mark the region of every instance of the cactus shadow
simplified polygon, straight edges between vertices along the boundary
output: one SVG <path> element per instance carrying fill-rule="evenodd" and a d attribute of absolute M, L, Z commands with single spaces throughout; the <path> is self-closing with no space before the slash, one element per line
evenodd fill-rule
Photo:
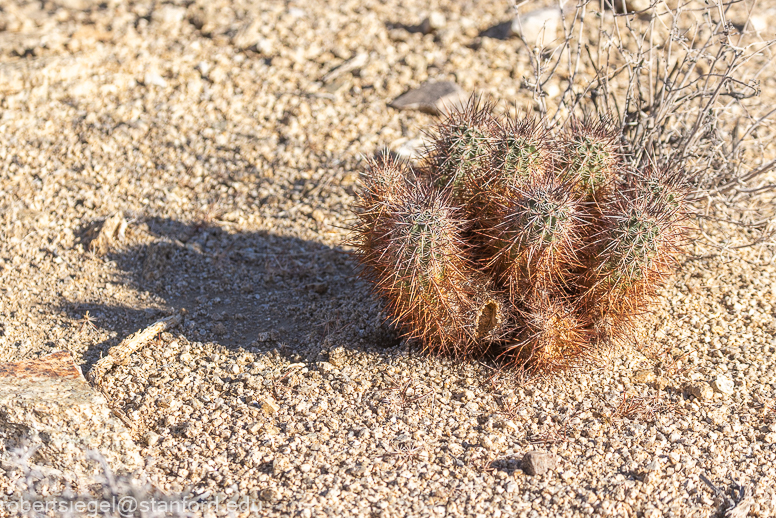
<path fill-rule="evenodd" d="M 166 218 L 150 218 L 133 225 L 142 228 L 143 241 L 108 253 L 106 259 L 114 262 L 122 273 L 122 281 L 151 303 L 145 308 L 86 302 L 65 303 L 58 309 L 76 320 L 89 311 L 95 326 L 110 331 L 111 338 L 91 347 L 83 357 L 88 367 L 129 334 L 144 328 L 168 314 L 185 310 L 184 321 L 179 331 L 190 341 L 215 342 L 225 347 L 260 352 L 274 349 L 296 361 L 324 360 L 326 350 L 337 346 L 385 349 L 399 344 L 398 336 L 379 319 L 380 305 L 374 301 L 366 284 L 356 279 L 356 264 L 344 249 L 297 238 L 276 235 L 270 232 L 230 232 L 214 224 L 190 224 Z"/>

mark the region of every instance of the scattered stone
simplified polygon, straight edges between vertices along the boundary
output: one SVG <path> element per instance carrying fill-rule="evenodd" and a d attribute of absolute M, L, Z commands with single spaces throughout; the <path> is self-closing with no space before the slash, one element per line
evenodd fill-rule
<path fill-rule="evenodd" d="M 260 407 L 267 415 L 271 415 L 276 413 L 280 408 L 279 406 L 272 397 L 267 395 L 259 399 L 258 403 Z"/>
<path fill-rule="evenodd" d="M 755 32 L 760 33 L 765 33 L 769 29 L 769 25 L 768 21 L 766 17 L 762 15 L 753 13 L 749 20 L 751 27 Z"/>
<path fill-rule="evenodd" d="M 429 34 L 437 31 L 443 28 L 446 24 L 446 19 L 443 13 L 436 11 L 432 11 L 422 22 L 420 26 L 421 30 L 424 34 Z"/>
<path fill-rule="evenodd" d="M 167 82 L 161 75 L 156 72 L 151 71 L 147 71 L 144 76 L 144 81 L 143 81 L 146 86 L 157 86 L 163 88 L 167 87 Z"/>
<path fill-rule="evenodd" d="M 685 389 L 686 392 L 701 401 L 708 400 L 713 397 L 714 391 L 708 383 L 704 381 L 697 381 L 687 385 Z"/>
<path fill-rule="evenodd" d="M 346 73 L 359 69 L 368 63 L 369 54 L 362 52 L 332 70 L 321 79 L 322 83 L 328 83 Z"/>
<path fill-rule="evenodd" d="M 734 383 L 731 378 L 723 374 L 719 374 L 711 384 L 711 387 L 717 392 L 719 392 L 727 396 L 731 396 L 735 391 L 735 387 Z"/>
<path fill-rule="evenodd" d="M 288 458 L 284 456 L 280 455 L 273 460 L 272 464 L 272 468 L 273 474 L 278 475 L 283 474 L 291 468 L 291 464 Z"/>
<path fill-rule="evenodd" d="M 104 396 L 92 389 L 74 362 L 70 353 L 62 351 L 34 360 L 0 364 L 0 458 L 0 465 L 12 464 L 11 458 L 17 451 L 34 449 L 35 453 L 29 461 L 32 466 L 50 472 L 57 470 L 60 475 L 73 474 L 80 476 L 98 473 L 97 464 L 85 462 L 85 451 L 94 450 L 99 451 L 114 471 L 131 471 L 143 465 L 139 450 L 126 427 L 114 414 Z"/>
<path fill-rule="evenodd" d="M 0 63 L 0 93 L 8 95 L 22 91 L 25 87 L 25 77 L 24 70 L 18 63 L 12 62 L 10 63 Z"/>
<path fill-rule="evenodd" d="M 228 331 L 226 327 L 222 322 L 217 322 L 213 327 L 213 333 L 217 336 L 222 336 L 226 335 Z"/>
<path fill-rule="evenodd" d="M 161 438 L 162 437 L 158 434 L 152 431 L 148 431 L 144 436 L 144 439 L 147 446 L 151 447 L 157 444 Z"/>
<path fill-rule="evenodd" d="M 314 209 L 311 214 L 311 215 L 313 219 L 314 220 L 319 223 L 324 223 L 326 220 L 326 214 L 322 211 L 319 209 Z"/>
<path fill-rule="evenodd" d="M 648 368 L 635 371 L 632 378 L 633 382 L 638 383 L 652 384 L 657 390 L 663 390 L 670 385 L 670 380 L 662 376 L 657 375 L 652 368 Z"/>
<path fill-rule="evenodd" d="M 270 503 L 277 503 L 280 499 L 280 495 L 278 491 L 273 488 L 266 488 L 260 491 L 259 496 L 263 501 Z"/>
<path fill-rule="evenodd" d="M 175 254 L 176 250 L 175 246 L 171 243 L 165 240 L 158 240 L 148 245 L 147 251 L 143 263 L 143 268 L 142 272 L 144 280 L 156 280 L 163 277 L 171 261 Z"/>
<path fill-rule="evenodd" d="M 518 14 L 512 22 L 511 31 L 511 35 L 516 36 L 521 36 L 527 43 L 532 45 L 537 44 L 541 46 L 556 39 L 557 33 L 561 24 L 561 12 L 559 8 L 555 7 L 549 7 L 532 11 L 525 14 Z"/>
<path fill-rule="evenodd" d="M 423 154 L 426 147 L 426 141 L 420 138 L 414 139 L 401 139 L 391 144 L 390 149 L 400 158 L 411 160 L 419 157 Z"/>
<path fill-rule="evenodd" d="M 416 89 L 411 90 L 403 94 L 390 103 L 389 106 L 395 109 L 402 110 L 415 110 L 435 115 L 439 115 L 453 108 L 462 106 L 467 102 L 468 97 L 462 89 L 456 84 L 450 81 L 442 81 L 440 82 L 426 82 Z"/>
<path fill-rule="evenodd" d="M 347 353 L 343 347 L 339 346 L 329 352 L 329 363 L 335 367 L 341 367 L 346 364 L 347 358 Z"/>
<path fill-rule="evenodd" d="M 96 238 L 89 243 L 89 249 L 102 256 L 108 253 L 113 247 L 116 242 L 123 242 L 128 225 L 122 213 L 119 212 L 105 220 Z"/>
<path fill-rule="evenodd" d="M 530 451 L 525 454 L 522 460 L 523 470 L 529 475 L 542 475 L 551 470 L 555 469 L 557 465 L 557 457 L 549 452 L 536 450 L 534 451 Z"/>
<path fill-rule="evenodd" d="M 260 19 L 256 19 L 243 24 L 237 31 L 232 39 L 232 43 L 237 47 L 245 50 L 255 47 L 259 41 L 263 39 L 261 32 L 262 23 Z"/>
<path fill-rule="evenodd" d="M 488 436 L 484 435 L 480 437 L 480 445 L 484 448 L 488 450 L 493 450 L 495 446 L 492 439 Z"/>
<path fill-rule="evenodd" d="M 277 341 L 279 337 L 279 332 L 275 330 L 270 330 L 272 331 L 258 333 L 256 340 L 256 342 L 263 343 Z"/>

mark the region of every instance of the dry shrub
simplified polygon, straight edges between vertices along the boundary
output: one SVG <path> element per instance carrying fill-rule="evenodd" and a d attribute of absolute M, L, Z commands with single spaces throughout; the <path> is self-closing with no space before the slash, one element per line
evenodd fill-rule
<path fill-rule="evenodd" d="M 623 2 L 583 0 L 563 7 L 563 37 L 542 48 L 524 41 L 530 50 L 534 76 L 524 79 L 533 92 L 543 119 L 549 127 L 565 126 L 573 115 L 596 115 L 615 118 L 622 131 L 622 143 L 629 161 L 640 170 L 647 161 L 656 161 L 659 168 L 679 165 L 692 190 L 687 198 L 694 204 L 699 229 L 713 247 L 728 249 L 771 243 L 776 227 L 774 208 L 776 149 L 774 123 L 776 92 L 773 85 L 762 86 L 773 67 L 775 40 L 765 40 L 754 28 L 753 19 L 764 9 L 756 0 L 654 1 L 641 11 L 623 12 Z M 559 97 L 551 103 L 547 93 L 549 84 L 561 87 Z M 630 4 L 643 8 L 646 2 L 638 1 Z M 722 232 L 742 228 L 744 232 Z"/>

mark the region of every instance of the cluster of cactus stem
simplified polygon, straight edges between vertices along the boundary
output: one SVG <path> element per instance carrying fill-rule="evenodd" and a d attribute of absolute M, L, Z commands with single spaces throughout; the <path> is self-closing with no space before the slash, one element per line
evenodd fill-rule
<path fill-rule="evenodd" d="M 430 135 L 433 141 L 423 158 L 413 165 L 385 153 L 371 161 L 355 211 L 354 243 L 365 275 L 386 302 L 392 321 L 406 337 L 418 341 L 429 351 L 467 359 L 491 355 L 511 365 L 543 372 L 561 371 L 601 357 L 603 352 L 632 339 L 639 318 L 648 311 L 681 252 L 684 233 L 684 192 L 677 173 L 648 164 L 637 167 L 628 164 L 620 144 L 620 132 L 609 120 L 571 120 L 561 131 L 549 132 L 535 118 L 496 118 L 491 105 L 472 99 L 464 109 L 450 112 Z"/>

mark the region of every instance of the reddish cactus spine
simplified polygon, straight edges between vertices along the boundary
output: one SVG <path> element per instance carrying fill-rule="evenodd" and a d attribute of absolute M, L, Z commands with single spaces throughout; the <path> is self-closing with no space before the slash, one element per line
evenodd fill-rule
<path fill-rule="evenodd" d="M 467 245 L 462 238 L 467 223 L 449 201 L 449 194 L 435 189 L 423 180 L 406 174 L 402 179 L 403 185 L 395 190 L 391 199 L 380 198 L 382 202 L 376 210 L 362 211 L 362 223 L 357 229 L 355 242 L 366 274 L 389 303 L 389 312 L 408 338 L 420 339 L 430 351 L 463 356 L 474 354 L 482 340 L 495 333 L 505 322 L 503 306 L 478 278 L 468 259 Z M 360 206 L 372 205 L 372 191 L 365 189 Z"/>

